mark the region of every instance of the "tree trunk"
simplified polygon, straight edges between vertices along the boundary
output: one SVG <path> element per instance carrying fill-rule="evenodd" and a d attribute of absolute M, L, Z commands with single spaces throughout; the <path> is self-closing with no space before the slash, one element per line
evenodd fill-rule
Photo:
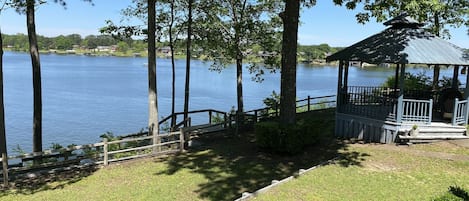
<path fill-rule="evenodd" d="M 296 76 L 297 54 L 297 39 L 300 3 L 298 0 L 286 0 L 285 10 L 282 15 L 283 25 L 282 55 L 281 64 L 281 83 L 280 106 L 280 122 L 283 124 L 294 124 L 296 121 Z"/>
<path fill-rule="evenodd" d="M 439 65 L 435 65 L 434 68 L 433 75 L 432 90 L 434 91 L 438 91 L 439 87 L 439 79 L 440 71 L 440 67 Z"/>
<path fill-rule="evenodd" d="M 238 56 L 237 57 L 236 61 L 237 71 L 237 104 L 238 108 L 237 115 L 237 129 L 240 129 L 244 123 L 244 114 L 243 97 L 243 93 L 242 74 L 242 57 Z"/>
<path fill-rule="evenodd" d="M 175 113 L 175 83 L 175 69 L 174 50 L 174 46 L 173 35 L 172 31 L 174 20 L 174 0 L 173 0 L 170 2 L 171 6 L 171 16 L 169 30 L 169 37 L 171 57 L 172 75 L 172 91 L 171 110 L 171 131 L 173 130 L 176 124 L 176 116 L 174 115 Z"/>
<path fill-rule="evenodd" d="M 3 40 L 1 30 L 0 31 L 0 154 L 4 153 L 7 154 L 7 148 L 6 137 L 5 124 L 4 105 L 3 85 Z"/>
<path fill-rule="evenodd" d="M 156 44 L 155 43 L 156 21 L 155 0 L 148 0 L 148 45 L 148 71 L 149 93 L 148 97 L 149 103 L 149 123 L 148 121 L 149 132 L 153 137 L 153 143 L 155 144 L 159 143 L 158 134 L 159 130 L 158 117 L 157 90 L 156 73 L 156 55 L 155 48 Z M 159 150 L 154 147 L 153 152 L 155 153 Z"/>
<path fill-rule="evenodd" d="M 192 1 L 194 0 L 188 0 L 188 22 L 187 33 L 186 54 L 186 68 L 185 83 L 185 87 L 184 108 L 184 120 L 187 120 L 188 116 L 189 108 L 189 102 L 190 82 L 190 74 L 191 54 L 191 46 L 192 26 Z M 187 122 L 184 123 L 185 127 L 189 126 L 188 125 Z"/>
<path fill-rule="evenodd" d="M 30 52 L 32 64 L 33 82 L 34 109 L 33 120 L 33 152 L 42 152 L 42 109 L 41 74 L 40 65 L 39 52 L 37 43 L 37 39 L 35 27 L 35 0 L 27 0 L 27 6 L 26 10 L 27 20 L 27 24 L 28 36 L 30 48 Z"/>
<path fill-rule="evenodd" d="M 242 76 L 242 72 L 243 56 L 240 47 L 240 37 L 239 35 L 241 31 L 239 28 L 236 28 L 235 39 L 236 47 L 236 62 L 237 82 L 237 108 L 238 106 L 237 114 L 236 133 L 239 134 L 239 129 L 241 129 L 244 123 L 244 114 L 243 93 Z"/>
<path fill-rule="evenodd" d="M 439 86 L 438 85 L 440 73 L 440 67 L 438 64 L 434 66 L 433 79 L 432 86 L 432 90 L 434 91 L 438 91 Z M 440 25 L 439 14 L 437 11 L 434 15 L 435 28 L 435 32 L 434 34 L 439 37 L 440 35 L 441 28 Z"/>

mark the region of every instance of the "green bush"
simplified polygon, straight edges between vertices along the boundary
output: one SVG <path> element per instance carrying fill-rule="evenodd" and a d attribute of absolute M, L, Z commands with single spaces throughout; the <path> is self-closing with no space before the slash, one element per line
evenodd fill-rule
<path fill-rule="evenodd" d="M 315 144 L 322 140 L 326 137 L 330 136 L 332 130 L 331 123 L 325 120 L 311 119 L 303 119 L 298 121 L 295 125 L 282 126 L 277 122 L 263 122 L 257 123 L 255 127 L 256 141 L 259 147 L 271 150 L 277 152 L 295 154 L 301 152 L 306 146 Z"/>
<path fill-rule="evenodd" d="M 432 200 L 436 201 L 464 201 L 469 200 L 469 192 L 461 187 L 457 186 L 450 186 L 447 192 L 444 194 L 440 196 L 435 199 Z"/>
<path fill-rule="evenodd" d="M 464 201 L 463 199 L 456 196 L 450 193 L 445 193 L 444 195 L 440 196 L 437 198 L 433 199 L 433 201 Z"/>
<path fill-rule="evenodd" d="M 260 122 L 255 125 L 256 143 L 257 141 L 258 146 L 262 147 L 263 148 L 269 148 L 280 147 L 282 143 L 281 141 L 282 139 L 281 135 L 281 131 L 278 123 L 276 122 Z"/>

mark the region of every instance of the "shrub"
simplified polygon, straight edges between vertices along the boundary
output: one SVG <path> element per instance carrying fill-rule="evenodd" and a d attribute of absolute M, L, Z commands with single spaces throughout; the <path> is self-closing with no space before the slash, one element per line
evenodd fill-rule
<path fill-rule="evenodd" d="M 295 125 L 282 126 L 277 122 L 265 122 L 257 123 L 255 127 L 256 143 L 261 147 L 277 152 L 294 154 L 302 151 L 306 145 L 313 145 L 321 141 L 326 137 L 330 136 L 332 128 L 331 123 L 325 120 L 309 119 L 303 119 L 298 121 Z"/>
<path fill-rule="evenodd" d="M 260 147 L 265 148 L 273 148 L 280 147 L 282 143 L 281 140 L 282 140 L 280 128 L 278 123 L 276 122 L 260 122 L 255 125 L 256 142 Z"/>
<path fill-rule="evenodd" d="M 462 188 L 463 187 L 455 186 L 450 186 L 447 192 L 444 194 L 432 200 L 437 201 L 464 201 L 469 200 L 469 192 Z"/>

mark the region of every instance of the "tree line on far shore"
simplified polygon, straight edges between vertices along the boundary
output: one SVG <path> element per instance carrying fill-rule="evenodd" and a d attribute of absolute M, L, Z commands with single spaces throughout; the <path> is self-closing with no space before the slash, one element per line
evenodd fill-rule
<path fill-rule="evenodd" d="M 101 46 L 114 46 L 116 51 L 125 54 L 131 55 L 134 53 L 138 53 L 145 52 L 147 48 L 147 44 L 144 40 L 127 38 L 128 39 L 118 39 L 109 35 L 90 35 L 83 37 L 78 34 L 70 34 L 68 35 L 61 35 L 54 37 L 49 37 L 38 35 L 38 46 L 41 51 L 56 50 L 62 51 L 71 50 L 93 50 Z M 323 60 L 329 54 L 334 53 L 341 49 L 341 47 L 331 47 L 330 45 L 323 43 L 325 44 L 313 45 L 303 45 L 299 44 L 298 49 L 298 59 L 302 62 L 312 62 L 316 60 Z M 3 34 L 3 45 L 7 50 L 18 51 L 28 51 L 29 46 L 27 34 L 17 33 L 19 34 Z M 175 45 L 176 55 L 183 55 L 185 51 L 185 41 L 177 41 Z M 256 55 L 260 55 L 264 52 L 260 46 L 253 45 L 250 51 Z M 163 41 L 157 44 L 162 50 L 169 46 L 168 42 Z M 196 58 L 203 57 L 203 52 L 197 51 L 193 51 Z"/>

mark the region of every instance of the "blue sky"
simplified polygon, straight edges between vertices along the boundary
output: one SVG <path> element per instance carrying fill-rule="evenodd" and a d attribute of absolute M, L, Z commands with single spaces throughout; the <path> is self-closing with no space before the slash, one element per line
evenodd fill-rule
<path fill-rule="evenodd" d="M 88 3 L 77 0 L 68 0 L 67 10 L 58 5 L 53 3 L 40 6 L 36 13 L 36 21 L 37 33 L 41 35 L 50 36 L 65 35 L 75 33 L 85 36 L 90 34 L 99 35 L 98 29 L 105 25 L 105 20 L 110 19 L 117 22 L 121 19 L 119 11 L 131 3 L 131 0 L 93 0 L 94 6 Z M 356 23 L 355 14 L 359 11 L 352 11 L 348 10 L 343 7 L 334 6 L 332 0 L 328 1 L 320 0 L 314 8 L 303 9 L 301 16 L 301 23 L 299 31 L 299 43 L 306 45 L 327 43 L 333 46 L 348 46 L 380 31 L 386 28 L 380 23 L 370 22 L 364 25 Z M 3 32 L 7 34 L 26 33 L 25 16 L 20 15 L 11 10 L 5 10 L 0 16 L 0 25 Z M 451 42 L 461 47 L 469 48 L 469 37 L 467 34 L 467 28 L 462 27 L 457 29 L 450 29 L 452 36 Z"/>

